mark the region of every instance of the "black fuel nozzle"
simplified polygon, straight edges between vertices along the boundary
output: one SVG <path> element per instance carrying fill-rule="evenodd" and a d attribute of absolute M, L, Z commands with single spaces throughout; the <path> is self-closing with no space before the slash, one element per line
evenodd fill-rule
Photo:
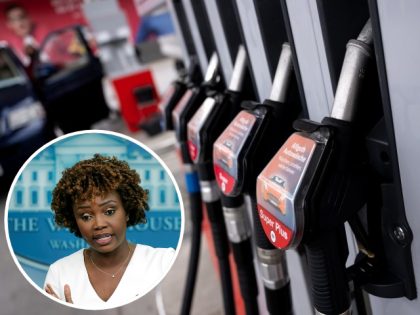
<path fill-rule="evenodd" d="M 221 273 L 223 294 L 226 314 L 233 311 L 234 307 L 230 269 L 228 259 L 230 248 L 225 225 L 220 198 L 220 192 L 215 182 L 212 164 L 212 150 L 214 141 L 235 114 L 239 111 L 239 107 L 243 84 L 246 72 L 247 60 L 246 52 L 243 46 L 239 47 L 229 87 L 222 93 L 207 94 L 207 97 L 192 117 L 188 123 L 187 129 L 189 156 L 198 169 L 202 198 L 206 205 L 215 247 Z M 252 285 L 241 286 L 241 292 L 251 292 L 243 297 L 248 315 L 258 314 L 255 291 L 257 286 L 255 280 Z M 238 247 L 234 247 L 233 251 L 235 259 L 238 265 L 247 260 L 252 251 L 244 251 Z M 238 266 L 238 273 L 241 280 L 246 272 Z"/>
<path fill-rule="evenodd" d="M 214 180 L 214 176 L 212 162 L 213 143 L 238 111 L 240 107 L 242 88 L 246 71 L 247 59 L 245 48 L 240 44 L 238 51 L 229 87 L 222 93 L 218 93 L 208 94 L 207 97 L 192 117 L 188 123 L 187 132 L 189 153 L 193 162 L 198 165 L 201 180 Z"/>
<path fill-rule="evenodd" d="M 212 107 L 219 104 L 227 105 L 223 101 L 221 80 L 218 71 L 218 61 L 216 53 L 211 58 L 204 82 L 199 88 L 195 88 L 187 91 L 173 112 L 174 122 L 175 128 L 177 132 L 177 138 L 180 143 L 182 157 L 185 166 L 187 163 L 192 169 L 200 168 L 200 164 L 194 166 L 193 161 L 198 162 L 195 158 L 191 159 L 189 148 L 191 148 L 191 133 L 190 129 L 195 126 L 193 122 L 199 120 L 195 124 L 200 130 L 204 127 L 202 121 L 205 121 L 214 111 Z M 226 232 L 220 207 L 219 193 L 213 181 L 207 179 L 212 177 L 209 173 L 203 178 L 202 174 L 199 174 L 201 195 L 206 208 L 211 227 L 216 253 L 218 259 L 221 278 L 225 314 L 235 314 L 235 308 L 229 260 L 229 244 L 227 240 Z M 207 134 L 200 139 L 207 141 L 211 141 Z M 207 148 L 207 144 L 203 143 L 202 149 Z"/>
<path fill-rule="evenodd" d="M 172 116 L 172 112 L 188 88 L 194 86 L 198 86 L 202 80 L 202 77 L 197 58 L 195 56 L 191 56 L 190 60 L 190 64 L 187 71 L 182 71 L 178 79 L 172 82 L 164 93 L 158 105 L 159 113 L 161 120 L 161 130 L 174 130 L 174 128 Z"/>
<path fill-rule="evenodd" d="M 247 215 L 242 207 L 232 207 L 226 202 L 240 198 L 244 194 L 250 194 L 252 207 L 251 211 L 254 218 L 254 231 L 256 242 L 258 259 L 265 289 L 267 305 L 270 314 L 293 314 L 291 301 L 290 286 L 284 252 L 277 249 L 267 240 L 258 217 L 255 204 L 255 185 L 256 177 L 280 145 L 293 132 L 292 123 L 297 118 L 301 108 L 297 103 L 291 102 L 293 93 L 290 89 L 297 91 L 296 83 L 292 74 L 292 60 L 290 44 L 285 43 L 282 48 L 270 97 L 262 103 L 248 101 L 242 103 L 242 109 L 223 132 L 214 144 L 213 157 L 213 163 L 216 180 L 223 194 L 225 220 L 231 240 L 242 239 L 247 236 L 244 232 L 251 230 L 245 227 L 251 224 L 246 223 Z"/>
<path fill-rule="evenodd" d="M 221 90 L 221 82 L 219 78 L 218 69 L 218 59 L 215 53 L 210 60 L 205 80 L 202 84 L 198 84 L 192 80 L 185 82 L 178 82 L 180 86 L 184 86 L 185 90 L 182 97 L 178 101 L 173 110 L 167 109 L 167 113 L 171 115 L 169 123 L 174 127 L 179 145 L 180 152 L 185 178 L 185 182 L 190 204 L 191 216 L 191 251 L 189 259 L 189 264 L 186 283 L 183 298 L 181 310 L 182 315 L 190 314 L 195 286 L 199 260 L 201 237 L 201 228 L 203 215 L 202 210 L 202 200 L 198 176 L 195 167 L 190 159 L 186 142 L 187 138 L 186 129 L 186 124 L 197 108 L 209 93 L 214 93 L 213 90 Z M 233 307 L 228 307 L 227 310 L 231 311 Z"/>
<path fill-rule="evenodd" d="M 184 94 L 175 107 L 172 112 L 172 120 L 177 140 L 180 146 L 182 160 L 186 163 L 191 163 L 188 150 L 187 141 L 187 124 L 188 122 L 209 94 L 210 95 L 217 94 L 218 91 L 222 91 L 224 83 L 221 79 L 219 72 L 219 60 L 215 52 L 210 59 L 203 83 L 198 86 L 190 84 Z"/>
<path fill-rule="evenodd" d="M 223 193 L 227 196 L 237 196 L 243 193 L 252 193 L 255 189 L 255 181 L 256 177 L 272 156 L 276 150 L 293 131 L 292 124 L 302 110 L 299 103 L 292 97 L 286 97 L 298 93 L 289 93 L 297 90 L 296 82 L 292 76 L 292 68 L 291 49 L 289 43 L 284 43 L 275 76 L 270 97 L 262 103 L 247 101 L 241 104 L 242 109 L 223 132 L 214 144 L 213 156 L 216 179 Z"/>
<path fill-rule="evenodd" d="M 258 212 L 265 233 L 273 245 L 281 249 L 295 248 L 304 243 L 307 253 L 309 267 L 311 271 L 313 299 L 317 313 L 326 314 L 349 314 L 350 297 L 345 265 L 348 254 L 344 225 L 366 202 L 366 172 L 362 145 L 363 141 L 353 123 L 360 87 L 363 81 L 366 66 L 371 56 L 371 28 L 369 20 L 359 38 L 348 43 L 345 57 L 338 85 L 331 117 L 324 118 L 321 123 L 304 120 L 295 121 L 294 127 L 297 131 L 289 137 L 258 177 L 257 187 Z"/>

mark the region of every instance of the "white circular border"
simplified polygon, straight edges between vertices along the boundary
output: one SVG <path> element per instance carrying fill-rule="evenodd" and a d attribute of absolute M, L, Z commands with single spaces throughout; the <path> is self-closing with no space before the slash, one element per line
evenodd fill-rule
<path fill-rule="evenodd" d="M 88 310 L 104 310 L 111 309 L 123 306 L 133 302 L 139 299 L 150 292 L 159 285 L 169 272 L 170 271 L 178 256 L 183 240 L 185 225 L 185 211 L 181 193 L 178 185 L 171 171 L 166 164 L 157 154 L 144 144 L 133 138 L 123 134 L 111 131 L 103 130 L 84 130 L 70 133 L 60 136 L 43 145 L 27 159 L 16 175 L 11 185 L 6 199 L 4 219 L 5 233 L 8 248 L 14 262 L 27 281 L 40 292 L 52 300 L 63 305 L 77 309 Z M 177 193 L 178 197 L 181 215 L 181 227 L 179 239 L 172 262 L 166 272 L 155 284 L 150 286 L 148 290 L 142 295 L 137 296 L 123 304 L 118 305 L 114 304 L 108 307 L 98 308 L 82 308 L 53 297 L 47 293 L 34 282 L 26 273 L 18 261 L 10 241 L 9 234 L 8 220 L 9 210 L 9 203 L 17 181 L 19 177 L 28 164 L 42 151 L 57 142 L 78 135 L 82 135 L 85 134 L 102 134 L 111 135 L 118 138 L 123 138 L 128 141 L 134 143 L 152 155 L 161 165 L 169 175 Z"/>

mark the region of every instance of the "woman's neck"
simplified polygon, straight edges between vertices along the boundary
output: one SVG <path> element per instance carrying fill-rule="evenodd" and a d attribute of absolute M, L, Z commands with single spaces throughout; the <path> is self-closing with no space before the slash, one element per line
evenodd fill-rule
<path fill-rule="evenodd" d="M 125 261 L 126 261 L 133 251 L 132 247 L 126 239 L 121 245 L 111 252 L 103 253 L 91 249 L 90 247 L 88 255 L 89 254 L 92 260 L 98 265 L 104 267 L 109 267 L 114 266 L 120 264 Z"/>

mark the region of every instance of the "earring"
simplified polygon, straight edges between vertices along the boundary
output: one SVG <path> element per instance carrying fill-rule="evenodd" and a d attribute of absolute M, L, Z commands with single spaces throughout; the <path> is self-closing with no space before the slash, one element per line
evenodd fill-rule
<path fill-rule="evenodd" d="M 126 220 L 128 223 L 129 219 L 129 216 L 126 216 Z"/>

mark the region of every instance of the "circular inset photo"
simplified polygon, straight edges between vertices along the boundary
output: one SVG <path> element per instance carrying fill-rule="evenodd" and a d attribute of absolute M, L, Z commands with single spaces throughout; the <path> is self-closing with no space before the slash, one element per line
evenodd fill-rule
<path fill-rule="evenodd" d="M 5 230 L 10 251 L 17 266 L 28 281 L 38 290 L 53 300 L 71 307 L 93 310 L 109 309 L 127 304 L 143 296 L 155 287 L 165 276 L 173 264 L 181 244 L 184 226 L 184 217 L 180 191 L 170 171 L 157 155 L 144 145 L 126 136 L 113 132 L 96 130 L 72 133 L 58 138 L 39 149 L 23 166 L 13 182 L 6 201 Z"/>

